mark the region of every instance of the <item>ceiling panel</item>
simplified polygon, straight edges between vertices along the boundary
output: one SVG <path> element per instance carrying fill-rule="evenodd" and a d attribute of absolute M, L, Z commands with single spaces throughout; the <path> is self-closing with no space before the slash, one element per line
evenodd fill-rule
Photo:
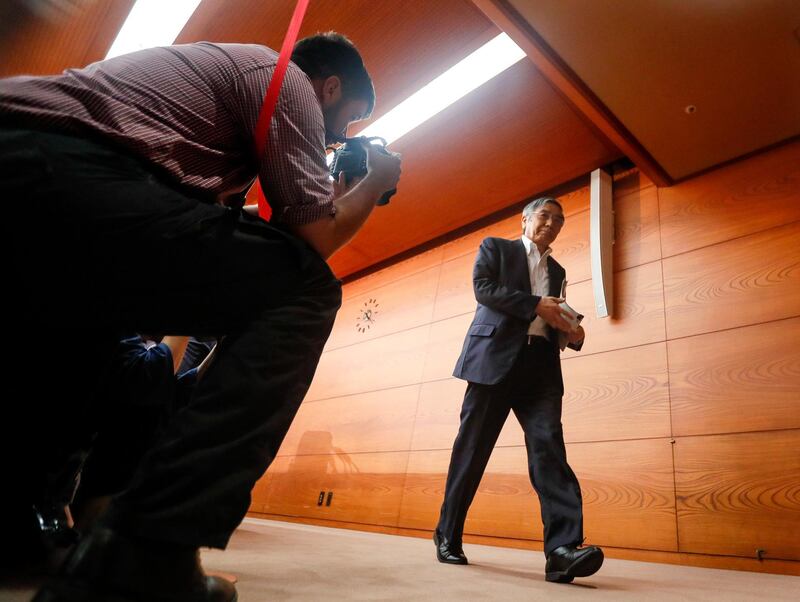
<path fill-rule="evenodd" d="M 497 5 L 509 4 L 626 127 L 673 179 L 681 179 L 718 164 L 800 135 L 800 5 L 797 0 L 708 0 L 685 2 L 670 0 L 535 0 L 493 0 Z M 687 114 L 689 104 L 697 109 Z"/>
<path fill-rule="evenodd" d="M 398 192 L 388 207 L 377 209 L 364 229 L 351 244 L 333 257 L 331 264 L 340 276 L 352 274 L 544 190 L 572 179 L 621 156 L 619 151 L 610 144 L 552 88 L 531 63 L 525 59 L 391 145 L 404 155 L 403 173 Z M 300 36 L 333 29 L 347 35 L 357 44 L 373 77 L 378 97 L 374 118 L 381 115 L 500 32 L 469 0 L 397 0 L 382 2 L 371 0 L 312 0 Z M 28 22 L 6 41 L 13 60 L 3 62 L 1 73 L 55 73 L 66 67 L 79 67 L 104 57 L 132 4 L 132 0 L 96 0 L 59 23 Z M 279 48 L 294 5 L 294 0 L 204 0 L 176 40 L 179 44 L 200 41 L 260 43 Z"/>

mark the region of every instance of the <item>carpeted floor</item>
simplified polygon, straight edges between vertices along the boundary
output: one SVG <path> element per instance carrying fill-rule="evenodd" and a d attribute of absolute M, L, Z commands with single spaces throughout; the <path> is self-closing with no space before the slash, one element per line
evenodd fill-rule
<path fill-rule="evenodd" d="M 574 600 L 647 602 L 654 601 L 800 601 L 800 578 L 796 577 L 607 559 L 599 574 L 568 585 L 549 584 L 543 580 L 544 558 L 539 552 L 466 544 L 465 551 L 471 562 L 469 566 L 442 565 L 435 561 L 433 542 L 426 540 L 247 518 L 237 531 L 226 551 L 209 550 L 202 553 L 206 570 L 235 574 L 240 602 L 299 601 L 320 602 L 343 601 L 510 601 L 525 600 L 570 601 Z M 0 590 L 0 602 L 20 602 L 30 600 L 32 589 Z"/>

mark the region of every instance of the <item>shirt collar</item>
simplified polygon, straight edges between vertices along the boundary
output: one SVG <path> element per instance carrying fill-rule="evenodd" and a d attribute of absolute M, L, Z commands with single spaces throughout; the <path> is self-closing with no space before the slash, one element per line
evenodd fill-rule
<path fill-rule="evenodd" d="M 552 248 L 548 247 L 543 254 L 540 255 L 538 248 L 528 237 L 523 234 L 521 237 L 522 242 L 525 247 L 527 255 L 533 256 L 537 263 L 546 258 L 551 254 Z"/>

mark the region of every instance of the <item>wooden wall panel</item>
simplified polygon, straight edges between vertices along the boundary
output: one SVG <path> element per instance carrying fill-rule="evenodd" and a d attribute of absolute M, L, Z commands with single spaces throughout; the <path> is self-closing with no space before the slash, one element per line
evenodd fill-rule
<path fill-rule="evenodd" d="M 706 553 L 726 567 L 763 547 L 768 558 L 798 560 L 800 497 L 800 356 L 791 343 L 800 339 L 800 220 L 774 227 L 747 233 L 738 204 L 758 196 L 785 203 L 793 194 L 795 177 L 780 153 L 773 163 L 783 176 L 749 173 L 750 185 L 734 181 L 728 195 L 739 230 L 722 223 L 725 239 L 704 238 L 698 234 L 729 218 L 701 198 L 708 184 L 695 184 L 696 205 L 680 209 L 680 221 L 669 217 L 674 198 L 660 204 L 665 223 L 659 221 L 660 190 L 634 172 L 615 182 L 617 315 L 610 319 L 596 319 L 589 277 L 587 187 L 562 196 L 569 221 L 554 255 L 568 268 L 570 303 L 586 314 L 587 341 L 582 352 L 565 351 L 562 355 L 565 390 L 563 421 L 569 459 L 583 487 L 586 541 L 619 549 L 648 551 L 679 562 Z M 356 306 L 363 297 L 396 290 L 397 305 L 386 325 L 408 330 L 356 339 L 342 330 L 347 347 L 327 348 L 309 399 L 303 406 L 277 464 L 255 488 L 253 509 L 281 514 L 406 529 L 431 530 L 436 525 L 466 383 L 450 376 L 475 309 L 471 275 L 476 250 L 484 236 L 516 237 L 520 218 L 513 214 L 435 249 L 413 266 L 408 259 L 346 286 L 347 307 Z M 523 432 L 511 414 L 503 429 L 467 521 L 466 535 L 533 541 L 543 538 L 538 502 L 529 482 Z M 332 481 L 346 503 L 324 515 L 313 507 L 321 485 Z M 686 234 L 715 242 L 661 258 L 661 244 L 688 246 Z M 296 479 L 302 491 L 283 495 L 285 501 L 263 503 L 272 488 L 288 487 Z M 790 207 L 759 207 L 776 220 L 792 215 Z M 300 480 L 285 475 L 290 461 Z M 389 514 L 359 505 L 380 504 Z M 406 454 L 407 466 L 399 467 L 398 454 Z M 425 282 L 424 293 L 410 283 Z M 701 178 L 723 178 L 717 172 Z"/>
<path fill-rule="evenodd" d="M 482 535 L 492 535 L 517 539 L 526 538 L 543 541 L 543 529 L 539 502 L 528 477 L 526 450 L 523 445 L 514 447 L 496 447 L 493 452 L 475 498 L 467 516 L 464 533 Z"/>
<path fill-rule="evenodd" d="M 523 205 L 521 204 L 517 213 L 448 242 L 442 245 L 443 253 L 443 261 L 448 261 L 464 255 L 469 255 L 474 258 L 483 239 L 490 237 L 513 238 L 521 234 L 521 213 Z"/>
<path fill-rule="evenodd" d="M 339 397 L 359 393 L 419 383 L 421 379 L 431 326 L 427 325 L 374 339 L 360 344 L 324 352 L 305 401 Z"/>
<path fill-rule="evenodd" d="M 309 401 L 302 404 L 279 451 L 278 456 L 336 453 L 342 450 L 348 454 L 372 451 L 407 451 L 410 446 L 420 390 L 420 384 L 360 394 L 317 401 Z"/>
<path fill-rule="evenodd" d="M 270 479 L 268 489 L 263 490 L 264 497 L 254 498 L 252 508 L 260 507 L 259 512 L 290 516 L 300 516 L 396 527 L 408 459 L 408 452 L 349 454 L 339 452 L 334 454 L 299 456 L 287 456 L 276 458 L 268 472 Z M 320 491 L 334 491 L 331 506 L 318 506 L 317 502 Z"/>
<path fill-rule="evenodd" d="M 643 439 L 624 441 L 567 444 L 568 459 L 580 482 L 583 498 L 586 542 L 619 547 L 677 551 L 672 452 L 669 439 Z"/>
<path fill-rule="evenodd" d="M 668 345 L 670 368 L 670 384 L 674 435 L 688 435 L 794 428 L 800 428 L 800 350 L 794 342 L 800 341 L 800 317 L 785 320 L 670 341 Z"/>
<path fill-rule="evenodd" d="M 471 313 L 432 323 L 430 327 L 429 339 L 425 356 L 425 362 L 423 380 L 428 381 L 442 379 L 450 377 L 460 354 L 465 336 L 473 317 Z"/>
<path fill-rule="evenodd" d="M 527 475 L 524 447 L 498 448 L 494 450 L 478 492 L 468 514 L 465 529 L 465 534 L 484 534 L 515 538 L 542 539 L 542 528 L 538 503 Z M 432 530 L 436 525 L 444 495 L 446 476 L 450 458 L 450 450 L 428 452 L 411 452 L 409 456 L 408 473 L 403 496 L 398 526 L 412 528 Z"/>
<path fill-rule="evenodd" d="M 411 450 L 431 450 L 435 449 L 450 450 L 457 435 L 460 423 L 460 414 L 467 383 L 459 379 L 451 378 L 443 380 L 427 382 L 422 385 Z M 510 414 L 499 437 L 496 446 L 501 447 L 525 445 L 522 429 L 514 416 Z"/>
<path fill-rule="evenodd" d="M 615 308 L 614 317 L 600 319 L 596 318 L 591 282 L 584 282 L 568 288 L 567 297 L 571 306 L 586 315 L 583 324 L 587 334 L 581 353 L 586 354 L 646 344 L 664 340 L 664 310 L 661 268 L 660 261 L 618 272 L 614 274 Z M 575 352 L 568 350 L 562 354 L 562 358 L 570 357 Z"/>
<path fill-rule="evenodd" d="M 408 528 L 433 530 L 438 520 L 439 512 L 444 496 L 445 483 L 447 470 L 450 458 L 450 449 L 438 451 L 413 451 L 408 453 L 408 468 L 404 485 L 398 522 L 398 526 Z"/>
<path fill-rule="evenodd" d="M 442 266 L 433 314 L 433 320 L 441 320 L 466 313 L 474 313 L 477 305 L 473 287 L 473 269 L 477 247 L 475 253 L 463 255 L 457 258 L 444 262 Z"/>
<path fill-rule="evenodd" d="M 431 319 L 441 266 L 436 266 L 354 296 L 348 290 L 337 316 L 326 350 L 330 350 L 365 341 L 429 323 Z M 361 318 L 364 309 L 369 309 L 374 317 L 373 322 L 364 322 Z"/>
<path fill-rule="evenodd" d="M 792 224 L 701 249 L 664 260 L 664 285 L 666 304 L 667 333 L 670 339 L 800 315 L 800 262 L 798 254 L 800 247 L 800 222 Z"/>
<path fill-rule="evenodd" d="M 800 142 L 795 142 L 768 152 L 659 191 L 663 251 L 665 257 L 733 239 L 795 221 L 800 220 Z"/>
<path fill-rule="evenodd" d="M 565 224 L 557 239 L 552 245 L 553 250 L 552 257 L 560 263 L 566 271 L 568 282 L 573 285 L 591 279 L 590 239 L 589 229 L 590 223 L 590 215 L 588 210 L 567 216 Z"/>
<path fill-rule="evenodd" d="M 623 547 L 677 551 L 671 447 L 668 438 L 622 442 L 572 444 L 567 446 L 568 457 L 580 481 L 584 499 L 585 533 L 588 543 Z M 503 537 L 542 540 L 542 529 L 539 502 L 528 477 L 526 452 L 523 446 L 495 448 L 465 524 L 465 533 Z M 410 528 L 431 529 L 435 526 L 442 501 L 450 451 L 410 452 L 408 471 L 398 526 Z"/>
<path fill-rule="evenodd" d="M 661 241 L 658 210 L 658 191 L 653 185 L 624 195 L 618 195 L 615 191 L 614 200 L 615 231 L 614 256 L 614 270 L 621 270 L 661 259 Z"/>
<path fill-rule="evenodd" d="M 421 388 L 410 450 L 450 450 L 458 432 L 460 411 L 467 382 L 454 378 L 422 383 Z"/>
<path fill-rule="evenodd" d="M 800 435 L 800 430 L 676 438 L 675 461 L 680 551 L 755 557 L 757 548 L 763 550 L 766 558 L 800 560 Z"/>
<path fill-rule="evenodd" d="M 571 355 L 567 361 L 562 361 L 562 369 L 565 385 L 562 419 L 566 441 L 590 441 L 670 436 L 670 418 L 666 344 L 661 342 L 649 345 L 586 356 Z"/>
<path fill-rule="evenodd" d="M 343 287 L 343 298 L 348 299 L 354 296 L 366 294 L 371 291 L 438 266 L 442 263 L 443 251 L 441 247 L 437 247 L 398 262 L 388 267 L 378 270 L 346 283 Z"/>

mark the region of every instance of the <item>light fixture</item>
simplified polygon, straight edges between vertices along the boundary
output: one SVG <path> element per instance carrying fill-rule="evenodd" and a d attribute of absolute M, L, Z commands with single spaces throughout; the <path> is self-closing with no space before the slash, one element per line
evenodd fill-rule
<path fill-rule="evenodd" d="M 467 94 L 521 60 L 525 55 L 524 51 L 515 44 L 507 34 L 501 33 L 436 78 L 361 131 L 358 135 L 368 136 L 380 136 L 390 143 L 400 138 Z"/>
<path fill-rule="evenodd" d="M 137 0 L 105 58 L 109 58 L 147 48 L 172 44 L 187 22 L 199 4 L 201 0 Z"/>

